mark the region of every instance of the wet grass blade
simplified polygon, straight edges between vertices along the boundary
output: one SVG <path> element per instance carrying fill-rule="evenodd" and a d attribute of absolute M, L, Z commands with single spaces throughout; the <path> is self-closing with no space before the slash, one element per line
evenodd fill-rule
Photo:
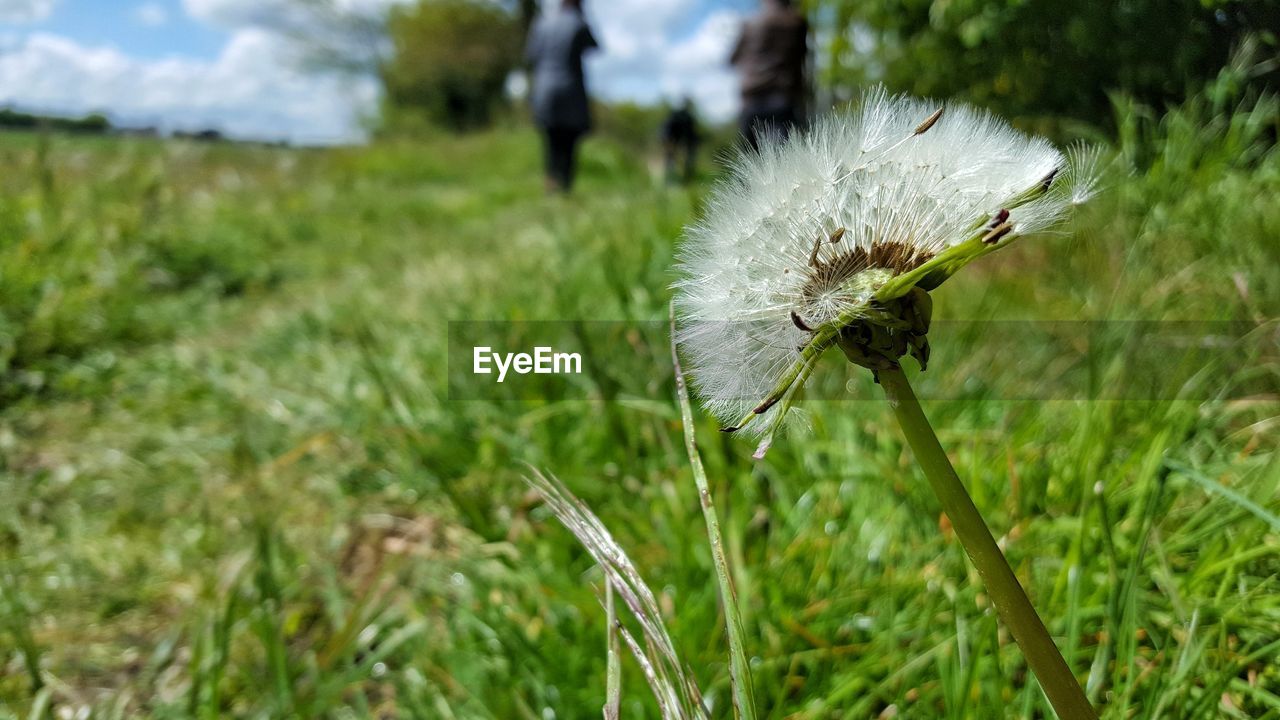
<path fill-rule="evenodd" d="M 1190 479 L 1212 494 L 1218 494 L 1267 523 L 1275 530 L 1280 531 L 1280 518 L 1243 495 L 1227 487 L 1198 471 L 1188 466 L 1176 461 L 1165 459 L 1163 463 L 1166 469 Z"/>
<path fill-rule="evenodd" d="M 621 659 L 617 617 L 613 595 L 613 586 L 611 581 L 605 580 L 605 604 L 607 616 L 607 661 L 606 700 L 603 710 L 604 720 L 620 720 L 621 689 Z"/>
<path fill-rule="evenodd" d="M 685 444 L 699 495 L 711 548 L 725 618 L 730 658 L 730 677 L 735 716 L 744 720 L 752 720 L 756 717 L 751 674 L 745 650 L 745 629 L 737 604 L 737 597 L 725 552 L 716 512 L 703 465 L 697 447 L 692 412 L 685 380 L 681 367 L 675 342 L 674 305 L 670 310 L 671 350 Z"/>

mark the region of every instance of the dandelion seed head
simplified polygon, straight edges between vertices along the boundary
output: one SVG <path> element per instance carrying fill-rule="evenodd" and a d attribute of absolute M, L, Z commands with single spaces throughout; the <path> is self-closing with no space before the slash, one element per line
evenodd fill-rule
<path fill-rule="evenodd" d="M 729 424 L 751 411 L 801 358 L 800 350 L 817 326 L 864 315 L 876 291 L 892 278 L 915 269 L 947 249 L 967 241 L 992 221 L 988 242 L 1002 246 L 1018 236 L 1051 228 L 1094 193 L 1098 154 L 1080 150 L 1068 157 L 1044 140 L 1025 135 L 990 114 L 961 104 L 940 105 L 875 89 L 866 94 L 856 109 L 819 120 L 809 132 L 784 140 L 767 136 L 758 150 L 738 157 L 728 178 L 712 191 L 702 220 L 688 228 L 680 250 L 676 308 L 680 323 L 677 340 L 686 357 L 693 387 L 707 409 Z M 763 421 L 752 428 L 759 433 L 772 424 Z"/>

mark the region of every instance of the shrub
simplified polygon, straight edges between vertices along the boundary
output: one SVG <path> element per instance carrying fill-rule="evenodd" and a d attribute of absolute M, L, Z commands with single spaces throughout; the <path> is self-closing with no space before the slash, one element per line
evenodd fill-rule
<path fill-rule="evenodd" d="M 489 125 L 496 110 L 505 102 L 505 82 L 518 61 L 521 45 L 520 24 L 515 15 L 493 4 L 471 0 L 442 0 L 399 9 L 392 13 L 388 26 L 394 55 L 380 68 L 392 123 L 398 113 L 422 116 L 435 123 L 456 131 Z"/>

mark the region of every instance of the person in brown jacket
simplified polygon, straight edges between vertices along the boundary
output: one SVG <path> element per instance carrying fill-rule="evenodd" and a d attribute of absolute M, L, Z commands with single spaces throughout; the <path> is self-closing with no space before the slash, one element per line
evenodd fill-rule
<path fill-rule="evenodd" d="M 740 130 L 750 146 L 757 149 L 759 136 L 766 132 L 775 132 L 785 136 L 802 121 L 807 91 L 805 67 L 808 55 L 808 23 L 789 0 L 762 0 L 761 11 L 745 22 L 730 59 L 740 78 L 742 106 L 740 116 Z"/>

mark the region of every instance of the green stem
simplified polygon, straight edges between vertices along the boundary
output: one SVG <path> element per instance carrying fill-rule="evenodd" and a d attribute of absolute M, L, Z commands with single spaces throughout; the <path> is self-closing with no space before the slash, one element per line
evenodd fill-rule
<path fill-rule="evenodd" d="M 879 371 L 878 378 L 908 442 L 960 540 L 982 579 L 987 591 L 1001 618 L 1012 634 L 1058 715 L 1062 720 L 1095 720 L 1097 715 L 1036 612 L 947 457 L 902 370 L 898 367 Z"/>
<path fill-rule="evenodd" d="M 699 494 L 725 617 L 730 659 L 729 668 L 732 700 L 735 718 L 739 720 L 756 720 L 756 709 L 752 680 L 745 648 L 746 633 L 720 529 L 716 512 L 705 471 L 696 443 L 692 410 L 675 340 L 676 334 L 673 304 L 670 309 L 671 351 L 686 448 Z"/>
<path fill-rule="evenodd" d="M 602 712 L 604 720 L 620 720 L 621 689 L 621 658 L 620 641 L 618 633 L 618 622 L 615 607 L 612 582 L 606 579 L 605 586 L 605 602 L 607 618 L 607 642 L 606 701 Z"/>

